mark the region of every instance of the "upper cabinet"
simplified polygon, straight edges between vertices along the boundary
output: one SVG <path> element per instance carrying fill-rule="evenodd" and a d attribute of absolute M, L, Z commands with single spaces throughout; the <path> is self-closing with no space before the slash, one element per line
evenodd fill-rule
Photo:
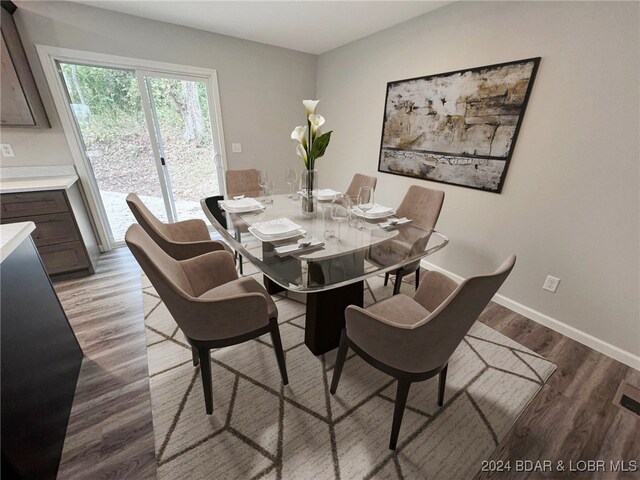
<path fill-rule="evenodd" d="M 0 11 L 1 23 L 1 47 L 0 55 L 1 65 L 0 76 L 2 80 L 0 84 L 0 122 L 2 127 L 41 128 L 46 128 L 50 126 L 18 33 L 12 15 L 16 7 L 10 2 L 3 1 Z"/>

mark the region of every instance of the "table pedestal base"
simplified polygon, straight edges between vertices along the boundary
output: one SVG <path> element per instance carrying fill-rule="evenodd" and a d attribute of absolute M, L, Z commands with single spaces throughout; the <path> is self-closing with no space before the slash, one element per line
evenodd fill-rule
<path fill-rule="evenodd" d="M 263 275 L 263 283 L 265 287 L 265 288 L 270 295 L 274 295 L 285 291 L 286 289 L 280 285 L 275 282 L 265 275 Z"/>
<path fill-rule="evenodd" d="M 364 282 L 360 281 L 338 288 L 307 294 L 305 333 L 305 343 L 314 355 L 319 355 L 338 347 L 341 333 L 345 325 L 345 308 L 350 305 L 363 306 L 364 288 Z"/>

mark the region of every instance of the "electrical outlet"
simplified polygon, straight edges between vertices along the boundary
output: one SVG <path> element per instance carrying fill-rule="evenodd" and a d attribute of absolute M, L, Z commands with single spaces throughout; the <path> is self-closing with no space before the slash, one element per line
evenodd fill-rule
<path fill-rule="evenodd" d="M 15 157 L 14 152 L 10 144 L 0 144 L 0 149 L 2 157 Z"/>
<path fill-rule="evenodd" d="M 559 278 L 548 275 L 544 283 L 542 288 L 553 293 L 555 293 L 557 289 L 560 280 Z"/>
<path fill-rule="evenodd" d="M 232 153 L 241 153 L 242 151 L 242 147 L 240 143 L 232 143 Z"/>

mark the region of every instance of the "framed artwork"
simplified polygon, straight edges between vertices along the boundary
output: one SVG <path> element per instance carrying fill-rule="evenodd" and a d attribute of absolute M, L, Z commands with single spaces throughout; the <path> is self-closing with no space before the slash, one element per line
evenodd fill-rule
<path fill-rule="evenodd" d="M 385 107 L 378 171 L 456 185 L 498 193 L 501 192 L 540 61 L 538 57 L 523 60 L 391 82 L 387 84 Z"/>

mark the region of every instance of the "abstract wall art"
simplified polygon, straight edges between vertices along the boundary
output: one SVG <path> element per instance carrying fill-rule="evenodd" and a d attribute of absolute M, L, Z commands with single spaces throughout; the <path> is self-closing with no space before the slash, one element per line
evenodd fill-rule
<path fill-rule="evenodd" d="M 500 193 L 504 182 L 540 61 L 540 57 L 422 77 L 387 83 L 384 119 L 378 171 Z"/>

